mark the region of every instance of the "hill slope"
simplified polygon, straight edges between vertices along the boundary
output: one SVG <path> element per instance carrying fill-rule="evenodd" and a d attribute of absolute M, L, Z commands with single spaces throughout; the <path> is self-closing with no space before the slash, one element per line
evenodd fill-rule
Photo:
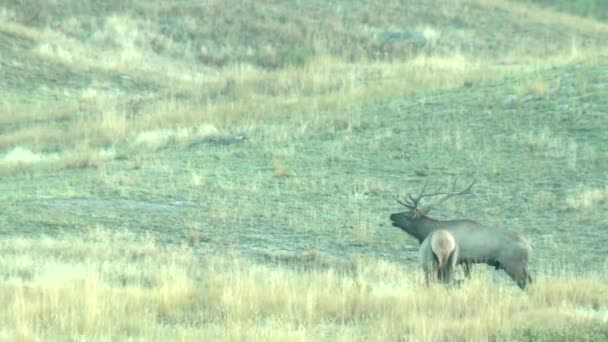
<path fill-rule="evenodd" d="M 412 172 L 442 177 L 482 175 L 499 193 L 493 215 L 484 215 L 487 222 L 505 221 L 504 205 L 513 206 L 508 212 L 558 210 L 553 217 L 508 215 L 509 220 L 530 220 L 518 227 L 541 235 L 568 216 L 572 226 L 592 213 L 567 212 L 605 204 L 602 171 L 606 166 L 605 119 L 606 64 L 597 56 L 603 51 L 599 38 L 607 26 L 588 20 L 507 3 L 470 1 L 429 4 L 425 2 L 390 3 L 384 12 L 360 1 L 346 8 L 318 3 L 249 2 L 195 6 L 185 2 L 155 5 L 137 1 L 126 3 L 51 5 L 29 8 L 22 2 L 7 3 L 0 25 L 3 61 L 3 114 L 0 118 L 0 144 L 2 173 L 18 176 L 22 171 L 62 174 L 76 184 L 77 196 L 109 198 L 97 204 L 102 212 L 129 202 L 131 210 L 114 218 L 151 229 L 171 240 L 179 238 L 161 228 L 176 216 L 188 213 L 209 228 L 242 226 L 238 236 L 254 249 L 269 237 L 257 232 L 259 225 L 297 231 L 301 222 L 288 214 L 303 208 L 307 226 L 329 229 L 323 249 L 332 254 L 337 226 L 355 228 L 354 239 L 375 240 L 387 232 L 370 227 L 383 226 L 393 203 L 387 199 L 407 181 L 418 183 Z M 358 36 L 357 44 L 322 53 L 301 65 L 269 70 L 253 61 L 263 41 L 293 51 L 278 32 L 286 28 L 303 35 L 291 38 L 308 50 L 322 33 L 330 46 Z M 192 52 L 215 42 L 220 50 L 235 51 L 247 41 L 257 48 L 244 55 L 234 52 L 223 68 L 198 61 Z M 143 223 L 136 213 L 147 208 L 149 199 L 165 201 L 171 198 L 206 203 L 207 209 L 162 207 L 170 211 Z M 10 221 L 28 231 L 54 226 L 54 209 L 27 224 L 18 220 L 21 204 Z M 68 227 L 79 229 L 81 217 L 76 213 L 96 204 L 87 200 L 50 205 L 68 205 Z M 239 198 L 244 191 L 257 202 L 237 216 L 232 208 L 243 208 Z M 397 48 L 385 56 L 372 57 L 380 43 Z M 227 21 L 259 27 L 253 38 L 249 29 L 236 29 Z M 425 41 L 415 48 L 404 41 L 420 33 Z M 349 213 L 339 212 L 341 197 L 351 200 Z M 106 172 L 124 174 L 125 180 L 105 181 Z M 508 198 L 524 191 L 527 205 Z M 563 257 L 558 251 L 541 249 L 540 255 Z M 282 234 L 278 241 L 267 241 L 272 247 L 292 238 Z M 189 188 L 192 184 L 209 187 L 202 194 Z M 151 37 L 164 41 L 167 48 L 157 49 Z M 217 238 L 227 244 L 236 236 L 231 233 Z M 518 66 L 509 66 L 508 61 L 522 53 Z M 303 249 L 309 242 L 304 236 L 294 244 Z M 573 50 L 573 39 L 590 49 Z M 316 21 L 316 29 L 293 23 Z M 277 215 L 273 201 L 284 207 L 283 214 Z M 68 170 L 94 168 L 83 175 Z M 590 230 L 591 244 L 599 237 Z M 41 210 L 34 201 L 31 210 Z M 368 54 L 355 56 L 353 50 Z"/>
<path fill-rule="evenodd" d="M 221 129 L 230 128 L 237 121 L 251 127 L 264 118 L 285 117 L 287 112 L 299 112 L 305 118 L 320 109 L 343 111 L 349 106 L 438 88 L 453 87 L 503 76 L 510 73 L 553 66 L 600 53 L 608 26 L 593 21 L 521 5 L 494 1 L 461 1 L 449 2 L 415 1 L 368 4 L 364 2 L 347 2 L 329 5 L 324 2 L 289 2 L 255 1 L 211 2 L 207 5 L 195 5 L 188 1 L 151 3 L 146 1 L 40 3 L 36 1 L 7 1 L 0 13 L 0 51 L 2 58 L 1 100 L 5 108 L 0 123 L 11 134 L 0 139 L 0 151 L 23 145 L 34 150 L 73 149 L 81 145 L 104 146 L 134 138 L 139 132 L 168 127 L 212 124 Z"/>

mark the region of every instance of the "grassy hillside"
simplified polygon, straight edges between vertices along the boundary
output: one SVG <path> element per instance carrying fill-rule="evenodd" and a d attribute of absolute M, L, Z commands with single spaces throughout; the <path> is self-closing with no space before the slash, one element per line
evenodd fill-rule
<path fill-rule="evenodd" d="M 593 17 L 602 20 L 608 20 L 608 2 L 604 0 L 538 0 L 523 0 L 531 3 L 535 3 L 550 7 L 562 11 L 584 16 Z"/>
<path fill-rule="evenodd" d="M 6 1 L 0 8 L 0 201 L 4 203 L 0 217 L 0 303 L 9 310 L 0 315 L 0 337 L 9 340 L 265 340 L 574 340 L 601 340 L 607 337 L 608 167 L 608 71 L 605 24 L 525 4 L 500 1 L 390 1 L 386 3 L 299 1 L 158 2 L 136 1 L 68 2 Z M 388 215 L 401 209 L 393 197 L 419 188 L 428 176 L 432 185 L 457 179 L 461 185 L 477 177 L 476 197 L 451 200 L 430 214 L 439 219 L 466 217 L 523 233 L 534 244 L 533 273 L 535 285 L 521 293 L 505 275 L 477 265 L 473 280 L 456 289 L 423 288 L 417 264 L 417 242 L 390 225 Z"/>
<path fill-rule="evenodd" d="M 212 124 L 222 132 L 228 130 L 255 131 L 261 120 L 290 117 L 307 120 L 323 111 L 344 112 L 367 103 L 379 103 L 396 96 L 419 94 L 430 89 L 451 88 L 499 77 L 523 70 L 536 70 L 599 54 L 608 26 L 588 20 L 496 1 L 435 3 L 423 1 L 369 5 L 362 2 L 333 6 L 310 2 L 218 2 L 208 6 L 195 6 L 188 2 L 153 4 L 144 1 L 95 3 L 81 2 L 40 5 L 37 1 L 7 2 L 3 10 L 0 32 L 4 76 L 1 81 L 4 114 L 0 122 L 11 132 L 0 140 L 0 150 L 22 146 L 34 151 L 105 147 L 137 138 L 140 132 Z"/>

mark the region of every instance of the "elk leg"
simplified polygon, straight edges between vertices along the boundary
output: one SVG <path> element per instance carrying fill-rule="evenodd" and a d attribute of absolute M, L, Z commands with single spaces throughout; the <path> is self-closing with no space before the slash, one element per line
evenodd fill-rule
<path fill-rule="evenodd" d="M 457 260 L 458 256 L 457 251 L 451 253 L 448 259 L 447 263 L 442 271 L 443 273 L 443 282 L 446 284 L 450 284 L 453 282 L 454 278 L 454 273 L 457 262 Z"/>
<path fill-rule="evenodd" d="M 438 281 L 445 284 L 449 283 L 449 276 L 447 268 L 443 268 L 438 270 Z"/>
<path fill-rule="evenodd" d="M 524 268 L 524 269 L 525 278 L 530 285 L 532 282 L 532 278 L 529 273 L 527 269 L 528 268 Z"/>
<path fill-rule="evenodd" d="M 471 265 L 468 261 L 464 261 L 462 264 L 463 269 L 465 277 L 469 279 L 471 278 L 471 274 L 470 269 Z"/>
<path fill-rule="evenodd" d="M 528 274 L 525 266 L 523 267 L 519 266 L 515 266 L 508 264 L 502 264 L 502 267 L 505 271 L 516 283 L 522 290 L 526 287 L 531 278 Z"/>

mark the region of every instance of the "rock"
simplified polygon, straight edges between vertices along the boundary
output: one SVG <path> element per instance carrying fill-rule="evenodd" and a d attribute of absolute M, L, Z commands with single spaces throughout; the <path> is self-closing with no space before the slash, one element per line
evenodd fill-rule
<path fill-rule="evenodd" d="M 414 46 L 421 47 L 427 44 L 427 40 L 423 34 L 419 32 L 415 31 L 403 31 L 399 32 L 385 32 L 382 36 L 382 41 L 389 43 L 404 43 L 414 45 Z"/>
<path fill-rule="evenodd" d="M 503 100 L 503 104 L 505 107 L 512 108 L 517 106 L 518 104 L 518 97 L 515 95 L 507 95 Z"/>
<path fill-rule="evenodd" d="M 525 103 L 531 101 L 539 100 L 540 98 L 540 97 L 536 95 L 532 95 L 530 94 L 525 96 L 524 96 L 521 101 L 521 103 Z"/>

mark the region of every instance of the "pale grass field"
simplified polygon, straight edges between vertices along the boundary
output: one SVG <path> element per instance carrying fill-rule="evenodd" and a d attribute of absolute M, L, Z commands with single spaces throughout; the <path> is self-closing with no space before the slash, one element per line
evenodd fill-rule
<path fill-rule="evenodd" d="M 405 151 L 392 161 L 410 172 L 423 163 L 408 159 L 413 147 L 383 125 L 414 128 L 403 136 L 421 151 L 452 151 L 466 157 L 462 164 L 437 157 L 434 173 L 479 169 L 485 179 L 485 201 L 464 206 L 493 224 L 512 220 L 512 210 L 521 217 L 517 229 L 547 230 L 547 240 L 560 235 L 551 228 L 535 226 L 538 213 L 576 212 L 580 221 L 562 221 L 573 230 L 597 223 L 608 203 L 608 187 L 594 182 L 567 183 L 565 197 L 550 188 L 538 189 L 533 176 L 541 169 L 531 159 L 560 161 L 557 165 L 572 174 L 584 167 L 601 167 L 606 154 L 591 140 L 584 142 L 553 126 L 515 126 L 498 109 L 492 122 L 498 126 L 495 146 L 478 137 L 466 116 L 447 119 L 438 114 L 421 117 L 400 109 L 401 114 L 422 122 L 399 126 L 377 114 L 367 116 L 362 109 L 399 99 L 419 96 L 419 108 L 439 92 L 479 86 L 506 78 L 515 78 L 498 96 L 466 102 L 476 112 L 486 111 L 485 104 L 500 105 L 507 94 L 548 99 L 559 87 L 560 79 L 548 79 L 544 72 L 567 65 L 597 66 L 608 53 L 605 45 L 579 37 L 608 35 L 607 24 L 519 3 L 490 0 L 452 2 L 510 14 L 521 25 L 562 25 L 572 34 L 541 53 L 526 50 L 540 43 L 523 39 L 519 45 L 505 39 L 503 54 L 440 51 L 446 35 L 475 42 L 476 31 L 443 32 L 439 26 L 419 24 L 416 28 L 429 41 L 430 51 L 413 57 L 388 60 L 351 60 L 322 51 L 300 65 L 265 69 L 243 61 L 216 67 L 194 63 L 196 57 L 159 33 L 158 28 L 127 13 L 106 18 L 91 36 L 81 40 L 74 35 L 85 22 L 77 18 L 66 19 L 60 28 L 32 26 L 10 19 L 18 14 L 0 10 L 0 32 L 32 45 L 19 51 L 33 71 L 41 61 L 77 73 L 109 74 L 122 82 L 155 86 L 110 87 L 93 81 L 85 87 L 42 86 L 21 98 L 1 97 L 0 128 L 13 127 L 0 133 L 0 172 L 11 217 L 0 220 L 13 235 L 0 241 L 0 341 L 128 340 L 149 341 L 197 340 L 248 341 L 329 341 L 568 340 L 582 333 L 589 339 L 608 336 L 608 288 L 606 276 L 598 271 L 571 273 L 550 260 L 535 260 L 535 284 L 523 292 L 507 281 L 495 281 L 489 268 L 477 266 L 473 279 L 454 289 L 424 287 L 419 268 L 372 255 L 386 236 L 375 223 L 375 209 L 387 210 L 388 194 L 401 190 L 393 178 L 370 173 L 347 184 L 334 182 L 330 164 L 342 171 L 360 150 L 382 154 L 389 141 Z M 268 252 L 271 262 L 254 261 L 236 245 L 218 254 L 191 247 L 223 233 L 240 216 L 268 219 L 280 218 L 285 227 L 244 227 L 264 233 L 280 230 L 310 232 L 311 245 L 332 233 L 330 241 L 345 244 L 354 241 L 373 250 L 348 260 L 329 258 L 313 249 L 303 255 Z M 201 203 L 211 197 L 206 209 L 172 221 L 152 222 L 153 209 L 114 226 L 52 208 L 55 200 L 127 199 L 168 201 L 177 198 Z M 186 146 L 210 140 L 245 138 L 264 149 L 259 153 L 206 149 L 213 159 Z M 183 245 L 162 242 L 141 234 L 150 225 L 186 230 Z M 77 226 L 82 233 L 19 236 L 20 218 L 32 226 Z M 240 153 L 254 160 L 269 159 L 269 177 L 263 168 L 251 173 L 242 167 Z M 521 152 L 528 158 L 514 172 L 509 158 L 495 151 L 497 146 L 514 146 L 510 156 Z M 16 208 L 23 204 L 46 209 L 38 223 Z M 148 40 L 184 55 L 182 61 L 156 53 Z M 317 36 L 314 44 L 321 51 L 330 50 L 333 32 Z M 531 200 L 520 206 L 510 206 L 514 186 Z M 387 243 L 393 253 L 403 253 L 404 234 Z M 333 186 L 345 197 L 318 203 L 310 203 L 332 192 Z M 308 163 L 321 168 L 312 172 L 324 181 L 315 183 L 306 177 Z M 209 52 L 214 57 L 238 52 L 235 45 Z M 336 220 L 342 215 L 353 230 L 339 230 Z M 583 78 L 576 85 L 579 94 L 593 86 Z M 217 169 L 194 161 L 198 159 L 226 165 Z M 448 213 L 458 212 L 462 203 L 447 203 Z M 211 233 L 199 231 L 203 223 L 213 222 Z M 318 147 L 324 154 L 312 159 L 308 153 Z M 162 11 L 171 4 L 143 4 Z M 322 134 L 338 138 L 323 146 Z M 512 184 L 507 181 L 521 171 L 523 178 Z M 370 127 L 379 129 L 365 136 L 356 135 Z M 568 242 L 557 241 L 554 249 L 567 248 Z M 371 12 L 372 19 L 382 22 L 382 13 Z M 67 180 L 48 184 L 46 177 Z M 478 20 L 461 13 L 464 22 Z M 222 2 L 213 3 L 222 10 L 228 7 Z M 382 30 L 371 26 L 352 30 Z M 410 187 L 409 179 L 398 185 Z"/>
<path fill-rule="evenodd" d="M 3 239 L 0 245 L 2 256 L 0 291 L 0 339 L 8 341 L 50 341 L 73 340 L 108 341 L 120 340 L 163 341 L 170 340 L 283 341 L 337 340 L 341 341 L 394 340 L 436 341 L 457 339 L 484 340 L 498 337 L 508 341 L 510 333 L 531 329 L 543 331 L 597 327 L 608 322 L 608 286 L 603 275 L 591 274 L 576 277 L 566 274 L 545 274 L 525 293 L 513 286 L 493 282 L 488 273 L 480 272 L 459 288 L 447 289 L 439 286 L 425 287 L 418 271 L 378 259 L 360 258 L 345 262 L 331 262 L 313 257 L 294 263 L 255 263 L 233 251 L 223 255 L 197 255 L 187 247 L 163 247 L 149 237 L 143 237 L 124 231 L 112 231 L 97 227 L 80 236 Z"/>

